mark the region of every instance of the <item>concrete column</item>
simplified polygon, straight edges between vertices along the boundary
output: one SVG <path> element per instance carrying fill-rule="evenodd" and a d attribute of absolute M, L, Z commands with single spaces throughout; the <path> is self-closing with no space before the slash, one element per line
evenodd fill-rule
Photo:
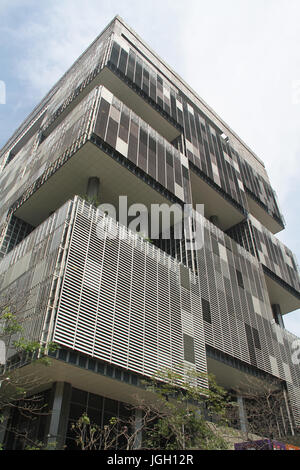
<path fill-rule="evenodd" d="M 141 431 L 142 425 L 142 410 L 136 410 L 135 413 L 135 431 L 137 431 L 137 432 L 133 446 L 134 449 L 140 449 L 142 445 L 142 429 Z"/>
<path fill-rule="evenodd" d="M 48 444 L 53 445 L 53 450 L 61 450 L 64 448 L 66 436 L 69 413 L 70 402 L 71 396 L 71 391 L 72 387 L 69 383 L 61 382 L 57 382 L 53 384 L 52 399 L 52 408 L 50 418 L 48 436 Z"/>
<path fill-rule="evenodd" d="M 91 177 L 88 179 L 87 190 L 87 195 L 88 199 L 95 202 L 98 201 L 99 195 L 100 181 L 98 177 Z"/>
<path fill-rule="evenodd" d="M 10 415 L 10 410 L 7 406 L 3 411 L 2 414 L 3 418 L 4 418 L 2 423 L 0 425 L 0 448 L 2 444 L 3 446 L 4 444 L 5 436 L 7 428 Z"/>
<path fill-rule="evenodd" d="M 287 413 L 289 421 L 291 432 L 292 435 L 295 435 L 294 427 L 289 405 L 287 393 L 285 389 L 283 387 L 283 392 L 286 408 Z"/>
<path fill-rule="evenodd" d="M 247 421 L 246 412 L 244 404 L 244 400 L 242 396 L 237 396 L 237 400 L 239 412 L 240 426 L 242 432 L 247 432 Z"/>
<path fill-rule="evenodd" d="M 280 405 L 280 412 L 283 426 L 284 430 L 284 434 L 287 435 L 288 433 L 288 432 L 285 419 L 282 407 Z"/>
<path fill-rule="evenodd" d="M 277 323 L 283 328 L 284 328 L 284 324 L 281 312 L 281 309 L 279 304 L 273 304 L 272 307 L 273 313 L 276 323 Z"/>

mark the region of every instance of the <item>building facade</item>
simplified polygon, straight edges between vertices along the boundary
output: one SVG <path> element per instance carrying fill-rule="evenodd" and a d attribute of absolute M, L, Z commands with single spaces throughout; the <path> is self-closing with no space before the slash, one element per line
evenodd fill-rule
<path fill-rule="evenodd" d="M 39 372 L 46 379 L 41 388 L 54 411 L 48 419 L 38 423 L 32 432 L 39 436 L 48 435 L 61 446 L 71 446 L 69 423 L 87 409 L 99 424 L 115 415 L 126 416 L 126 405 L 138 391 L 141 378 L 151 376 L 160 369 L 181 367 L 215 375 L 219 383 L 229 389 L 245 383 L 247 375 L 261 380 L 276 379 L 284 388 L 291 432 L 300 426 L 300 369 L 293 357 L 296 337 L 284 329 L 283 315 L 300 308 L 300 283 L 297 264 L 292 252 L 275 237 L 284 227 L 284 220 L 263 163 L 191 88 L 152 51 L 120 17 L 116 17 L 65 74 L 17 130 L 0 152 L 0 296 L 21 294 L 25 306 L 19 314 L 27 337 L 46 345 L 54 340 L 60 347 L 52 358 L 51 367 Z M 125 197 L 128 208 L 137 203 L 149 214 L 153 206 L 189 208 L 188 214 L 178 220 L 172 217 L 169 237 L 159 228 L 149 240 L 126 225 L 120 213 L 114 217 L 95 207 L 105 203 L 119 208 L 121 196 Z M 21 446 L 9 432 L 10 423 L 18 423 L 19 416 L 14 415 L 7 418 L 8 428 L 2 437 L 8 449 Z M 197 224 L 201 229 L 201 241 L 196 248 L 190 242 Z M 177 226 L 183 227 L 182 236 L 174 236 Z M 207 380 L 203 374 L 201 385 L 207 388 Z M 202 204 L 202 215 L 195 209 Z"/>

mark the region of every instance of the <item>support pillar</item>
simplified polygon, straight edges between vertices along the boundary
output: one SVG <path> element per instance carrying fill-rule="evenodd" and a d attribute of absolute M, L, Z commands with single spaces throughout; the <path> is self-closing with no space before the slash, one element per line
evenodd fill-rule
<path fill-rule="evenodd" d="M 136 410 L 135 413 L 135 431 L 137 431 L 137 433 L 135 437 L 135 442 L 134 440 L 133 448 L 136 450 L 140 449 L 142 445 L 142 410 Z"/>
<path fill-rule="evenodd" d="M 247 431 L 247 421 L 246 412 L 244 404 L 244 400 L 242 396 L 237 396 L 237 400 L 239 413 L 240 425 L 241 431 L 246 433 Z"/>
<path fill-rule="evenodd" d="M 71 394 L 72 389 L 71 384 L 63 382 L 57 382 L 53 384 L 52 397 L 52 408 L 50 418 L 48 436 L 48 445 L 53 445 L 53 450 L 63 450 L 65 443 L 68 421 L 70 404 Z"/>
<path fill-rule="evenodd" d="M 99 197 L 99 195 L 100 181 L 98 177 L 91 177 L 88 179 L 87 190 L 87 194 L 88 200 L 89 200 L 95 203 L 98 201 Z"/>
<path fill-rule="evenodd" d="M 282 316 L 281 309 L 279 304 L 273 304 L 272 307 L 273 315 L 275 320 L 277 324 L 283 328 L 285 328 Z"/>
<path fill-rule="evenodd" d="M 3 422 L 0 425 L 0 449 L 2 445 L 3 447 L 5 443 L 6 430 L 7 431 L 9 419 L 10 417 L 10 410 L 8 407 L 4 409 L 2 413 L 3 418 Z"/>
<path fill-rule="evenodd" d="M 287 413 L 290 426 L 291 432 L 291 433 L 294 437 L 295 434 L 292 417 L 291 414 L 289 404 L 289 402 L 286 390 L 283 387 L 283 392 L 286 408 Z"/>

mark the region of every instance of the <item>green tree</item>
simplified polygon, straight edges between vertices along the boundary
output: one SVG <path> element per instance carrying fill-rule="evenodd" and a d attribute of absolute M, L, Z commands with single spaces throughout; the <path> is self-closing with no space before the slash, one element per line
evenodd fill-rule
<path fill-rule="evenodd" d="M 217 384 L 213 376 L 207 376 L 209 388 L 202 385 L 206 375 L 197 373 L 193 370 L 189 371 L 184 375 L 167 370 L 159 373 L 146 388 L 154 393 L 156 399 L 152 404 L 152 414 L 157 417 L 153 426 L 149 428 L 145 434 L 145 446 L 150 449 L 164 449 L 168 450 L 183 449 L 228 449 L 227 443 L 222 436 L 224 428 L 227 424 L 226 414 L 229 403 L 229 398 L 225 390 Z M 214 426 L 210 425 L 212 421 L 216 422 Z"/>
<path fill-rule="evenodd" d="M 102 427 L 93 423 L 85 412 L 76 422 L 72 424 L 71 428 L 73 432 L 75 442 L 81 450 L 108 450 L 116 447 L 118 440 L 121 436 L 123 431 L 119 427 L 119 420 L 113 416 L 108 423 Z"/>
<path fill-rule="evenodd" d="M 229 425 L 226 417 L 228 407 L 232 405 L 225 390 L 217 384 L 213 376 L 208 376 L 209 389 L 204 386 L 207 376 L 190 371 L 184 375 L 166 369 L 145 382 L 143 392 L 135 396 L 135 405 L 128 405 L 130 412 L 130 417 L 125 420 L 114 417 L 102 428 L 92 423 L 87 415 L 83 415 L 72 427 L 77 445 L 83 450 L 116 448 L 130 450 L 138 447 L 137 442 L 139 442 L 139 448 L 160 450 L 227 449 L 228 445 L 223 437 L 225 428 Z M 139 420 L 135 419 L 138 414 Z"/>
<path fill-rule="evenodd" d="M 48 366 L 51 362 L 47 356 L 48 351 L 54 351 L 57 347 L 53 342 L 46 346 L 37 341 L 33 341 L 24 337 L 24 327 L 21 319 L 23 307 L 22 302 L 22 296 L 18 299 L 9 296 L 0 298 L 0 333 L 1 353 L 0 376 L 0 429 L 5 427 L 5 411 L 17 408 L 22 415 L 28 419 L 28 425 L 30 428 L 30 422 L 35 419 L 38 415 L 50 413 L 46 410 L 47 404 L 44 403 L 42 395 L 33 392 L 37 387 L 41 385 L 41 379 L 34 371 L 27 374 L 21 366 L 28 363 L 41 363 Z M 28 446 L 41 448 L 41 443 L 32 442 L 28 437 Z M 18 429 L 9 429 L 20 437 L 21 435 Z M 26 440 L 27 431 L 22 434 L 23 440 Z M 11 355 L 7 360 L 8 351 Z"/>
<path fill-rule="evenodd" d="M 250 376 L 246 379 L 244 379 L 243 386 L 235 390 L 236 394 L 243 397 L 245 412 L 245 430 L 241 434 L 245 442 L 249 441 L 267 438 L 281 441 L 286 440 L 286 436 L 294 434 L 290 409 L 290 405 L 287 394 L 285 392 L 283 384 L 276 378 L 270 378 L 263 381 L 255 377 Z"/>

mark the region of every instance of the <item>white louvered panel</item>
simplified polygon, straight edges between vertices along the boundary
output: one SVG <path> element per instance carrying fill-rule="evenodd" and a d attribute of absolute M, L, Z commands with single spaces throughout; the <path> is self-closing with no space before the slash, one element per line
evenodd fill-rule
<path fill-rule="evenodd" d="M 224 345 L 224 352 L 225 352 L 230 355 L 233 355 L 232 338 L 232 332 L 230 326 L 230 320 L 228 312 L 226 299 L 225 294 L 223 291 L 218 291 L 218 296 L 220 311 L 223 313 L 220 315 L 222 319 L 222 329 Z"/>
<path fill-rule="evenodd" d="M 240 346 L 240 351 L 236 350 L 236 356 L 234 357 L 239 357 L 238 354 L 240 354 L 240 359 L 244 361 L 245 362 L 250 363 L 249 353 L 248 348 L 245 330 L 244 324 L 241 320 L 237 318 L 236 320 L 237 324 L 237 328 Z"/>
<path fill-rule="evenodd" d="M 214 347 L 214 342 L 213 329 L 212 325 L 206 322 L 204 322 L 204 327 L 205 343 L 208 345 L 212 347 Z"/>
<path fill-rule="evenodd" d="M 300 387 L 295 386 L 288 383 L 287 388 L 289 393 L 289 397 L 290 399 L 296 426 L 300 427 Z"/>
<path fill-rule="evenodd" d="M 229 321 L 229 325 L 231 332 L 232 350 L 232 354 L 233 356 L 241 358 L 242 357 L 241 348 L 241 340 L 237 324 L 237 320 L 235 316 L 229 314 L 228 317 Z"/>
<path fill-rule="evenodd" d="M 105 242 L 98 258 L 97 253 L 93 246 L 96 242 L 90 222 L 86 220 L 86 212 L 81 207 L 84 217 L 80 218 L 80 230 L 74 230 L 65 279 L 65 291 L 63 288 L 56 328 L 56 337 L 62 339 L 67 321 L 67 311 L 73 320 L 69 324 L 68 340 L 66 336 L 64 342 L 70 344 L 70 330 L 74 330 L 74 347 L 100 358 L 108 360 L 118 365 L 128 367 L 132 370 L 150 375 L 157 371 L 159 367 L 172 365 L 183 361 L 183 346 L 182 341 L 180 284 L 178 263 L 135 235 L 129 234 L 127 239 L 117 243 Z M 204 341 L 196 340 L 195 344 L 202 347 L 202 354 L 205 358 Z M 110 230 L 118 230 L 117 226 L 110 222 Z M 198 353 L 200 368 L 204 366 L 205 360 L 201 361 Z M 88 256 L 91 248 L 93 257 Z M 200 322 L 197 327 L 200 332 Z"/>
<path fill-rule="evenodd" d="M 215 284 L 215 270 L 212 259 L 212 254 L 208 249 L 206 252 L 206 263 L 208 280 L 209 290 L 209 296 L 207 300 L 209 300 L 212 320 L 214 327 L 213 331 L 214 339 L 214 347 L 222 351 L 224 347 L 220 315 L 220 311 L 218 303 L 217 294 Z"/>

